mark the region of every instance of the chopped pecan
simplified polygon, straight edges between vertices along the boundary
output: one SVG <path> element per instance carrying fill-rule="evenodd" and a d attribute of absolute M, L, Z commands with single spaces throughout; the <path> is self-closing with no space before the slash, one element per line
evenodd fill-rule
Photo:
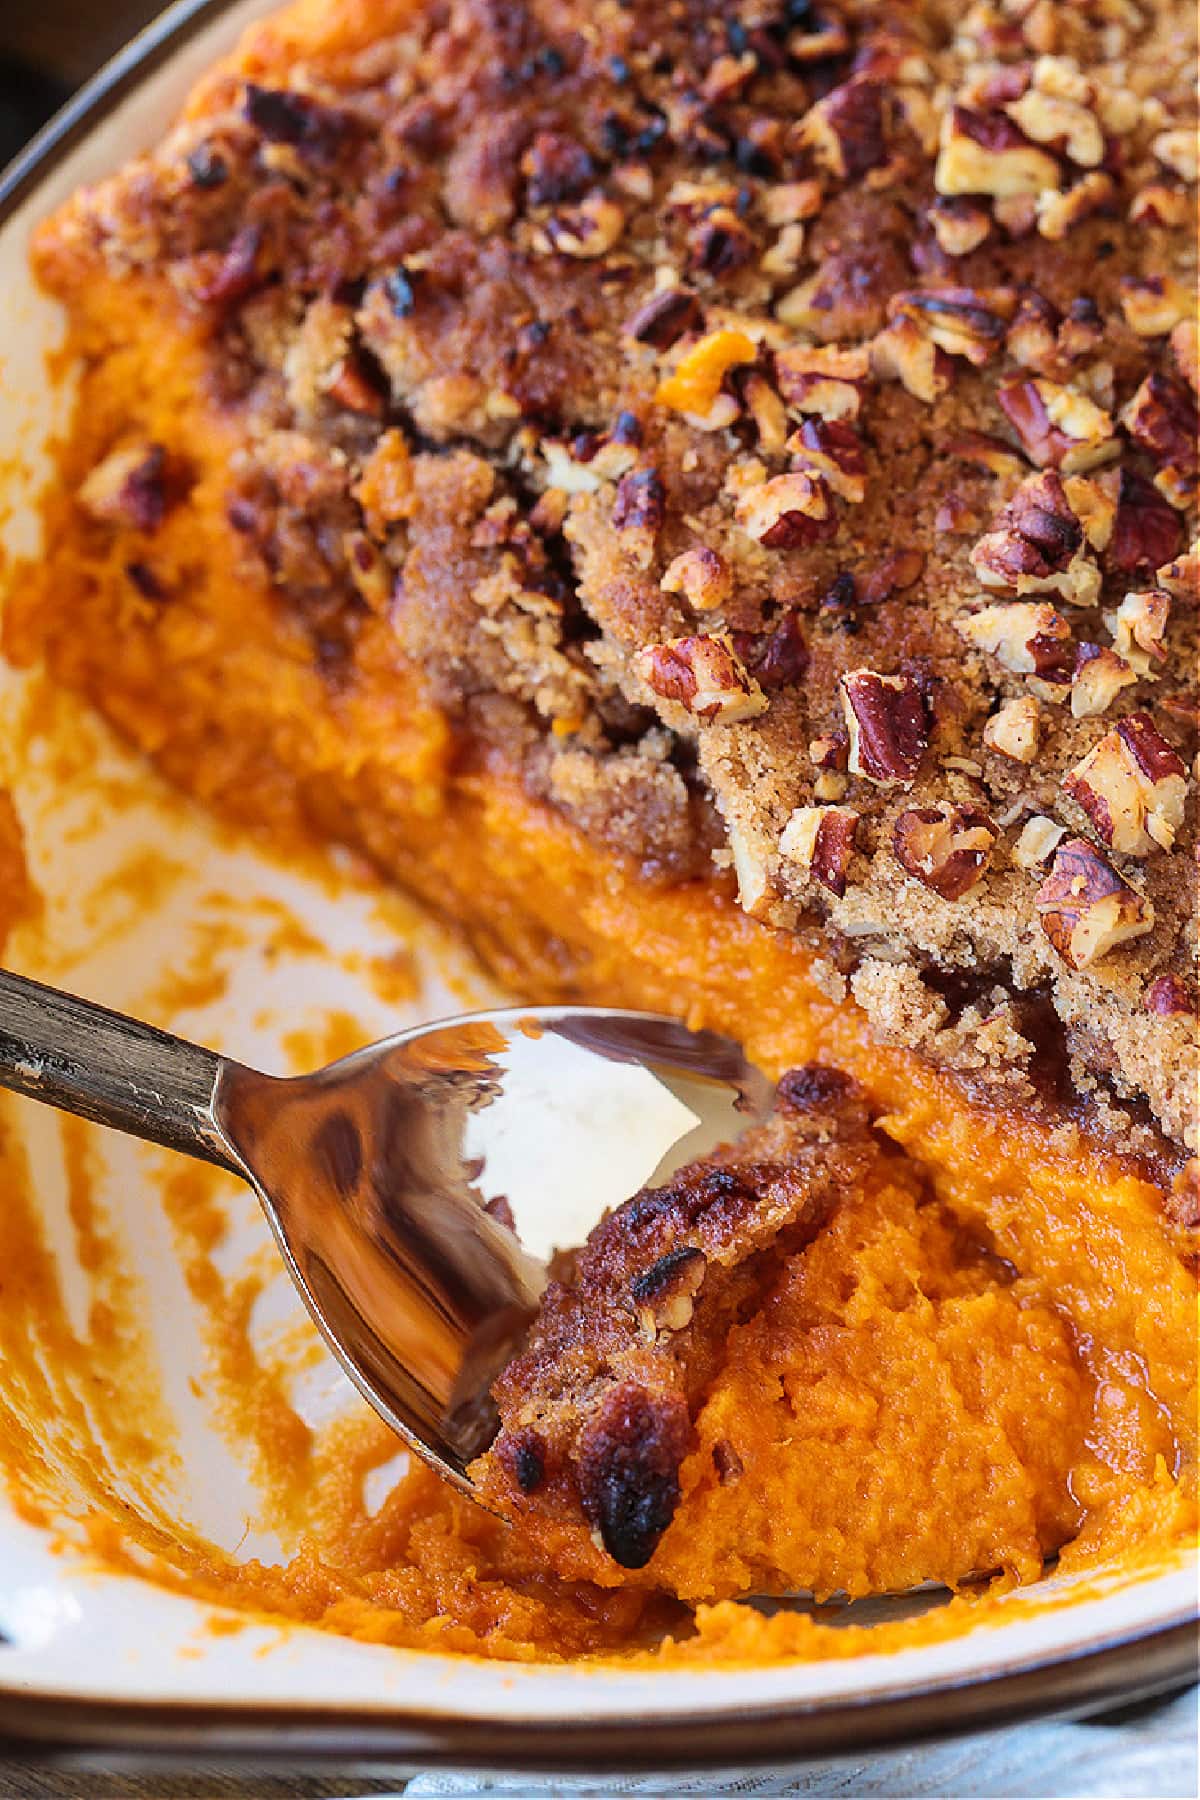
<path fill-rule="evenodd" d="M 1176 325 L 1170 333 L 1170 349 L 1179 371 L 1188 382 L 1194 393 L 1200 393 L 1200 326 L 1195 318 L 1188 318 Z"/>
<path fill-rule="evenodd" d="M 1154 484 L 1173 506 L 1183 511 L 1194 500 L 1197 472 L 1200 467 L 1200 417 L 1192 390 L 1182 381 L 1157 371 L 1146 377 L 1120 415 L 1122 425 L 1156 465 Z"/>
<path fill-rule="evenodd" d="M 1187 1159 L 1173 1177 L 1170 1188 L 1164 1199 L 1164 1210 L 1173 1224 L 1194 1232 L 1200 1225 L 1200 1159 L 1194 1156 Z"/>
<path fill-rule="evenodd" d="M 1119 721 L 1064 777 L 1063 788 L 1084 810 L 1103 841 L 1120 853 L 1146 858 L 1157 847 L 1170 850 L 1183 820 L 1187 786 L 1185 766 L 1146 713 L 1134 713 Z"/>
<path fill-rule="evenodd" d="M 1058 336 L 1061 318 L 1056 307 L 1041 295 L 1031 290 L 1022 293 L 1006 334 L 1006 348 L 1010 356 L 1023 367 L 1045 374 L 1057 373 L 1060 358 Z"/>
<path fill-rule="evenodd" d="M 761 633 L 736 632 L 731 634 L 734 648 L 760 686 L 768 692 L 787 686 L 795 686 L 803 677 L 809 664 L 809 653 L 799 618 L 795 612 L 785 612 L 770 631 Z"/>
<path fill-rule="evenodd" d="M 895 821 L 892 844 L 894 856 L 902 868 L 946 900 L 959 901 L 982 878 L 998 834 L 995 825 L 979 807 L 944 804 L 911 808 L 901 812 Z"/>
<path fill-rule="evenodd" d="M 812 179 L 775 184 L 764 192 L 762 199 L 763 212 L 769 226 L 780 227 L 808 220 L 820 212 L 823 202 L 822 188 L 819 182 Z"/>
<path fill-rule="evenodd" d="M 985 606 L 977 612 L 959 615 L 955 622 L 956 629 L 977 648 L 996 656 L 1001 665 L 1012 672 L 1036 676 L 1048 686 L 1047 698 L 1065 698 L 1075 668 L 1075 648 L 1068 623 L 1048 602 L 1015 601 Z"/>
<path fill-rule="evenodd" d="M 859 813 L 848 806 L 802 806 L 794 810 L 780 838 L 780 854 L 839 898 L 845 893 L 849 868 L 853 857 Z"/>
<path fill-rule="evenodd" d="M 668 566 L 660 582 L 661 587 L 665 592 L 682 594 L 694 611 L 712 611 L 726 604 L 733 594 L 733 576 L 729 565 L 720 554 L 707 546 L 698 545 L 678 555 Z"/>
<path fill-rule="evenodd" d="M 948 441 L 945 447 L 946 453 L 1008 481 L 1026 474 L 1027 464 L 1004 440 L 986 433 L 969 431 Z"/>
<path fill-rule="evenodd" d="M 1185 189 L 1157 181 L 1139 189 L 1130 203 L 1128 215 L 1131 223 L 1159 228 L 1176 229 L 1186 224 L 1190 216 L 1190 205 Z"/>
<path fill-rule="evenodd" d="M 1065 238 L 1074 227 L 1095 213 L 1114 208 L 1117 192 L 1116 182 L 1105 172 L 1093 169 L 1064 192 L 1044 191 L 1037 199 L 1037 230 L 1044 239 L 1056 242 Z"/>
<path fill-rule="evenodd" d="M 1038 377 L 1009 380 L 1001 384 L 997 392 L 998 403 L 1015 428 L 1028 455 L 1036 464 L 1058 468 L 1064 473 L 1080 473 L 1114 459 L 1121 450 L 1110 415 L 1081 391 Z"/>
<path fill-rule="evenodd" d="M 908 393 L 931 405 L 945 393 L 950 383 L 953 366 L 949 357 L 910 317 L 899 317 L 875 336 L 870 345 L 871 370 L 880 380 L 899 380 Z"/>
<path fill-rule="evenodd" d="M 1176 556 L 1183 541 L 1183 529 L 1178 512 L 1140 475 L 1122 468 L 1119 478 L 1116 513 L 1112 534 L 1106 553 L 1106 563 L 1121 574 L 1128 575 L 1159 568 Z"/>
<path fill-rule="evenodd" d="M 957 257 L 969 254 L 987 240 L 992 230 L 992 217 L 987 207 L 975 199 L 965 196 L 942 196 L 929 208 L 928 217 L 940 248 L 948 255 Z"/>
<path fill-rule="evenodd" d="M 1083 168 L 1094 169 L 1103 161 L 1105 153 L 1104 134 L 1096 114 L 1078 99 L 1045 91 L 1034 84 L 1021 96 L 1005 104 L 1004 111 L 1028 140 L 1065 155 L 1070 161 Z"/>
<path fill-rule="evenodd" d="M 961 287 L 904 290 L 891 296 L 888 305 L 889 320 L 908 319 L 934 344 L 949 355 L 963 357 L 974 366 L 984 366 L 1004 344 L 1009 321 L 1015 316 L 1016 296 L 1012 290 L 1003 288 L 974 289 Z"/>
<path fill-rule="evenodd" d="M 601 194 L 593 194 L 573 206 L 551 216 L 540 230 L 547 247 L 575 259 L 593 260 L 603 256 L 612 249 L 622 235 L 625 224 L 625 214 L 621 205 Z"/>
<path fill-rule="evenodd" d="M 643 303 L 625 324 L 624 331 L 630 338 L 649 344 L 660 351 L 669 349 L 682 335 L 699 325 L 701 316 L 699 303 L 694 293 L 685 287 L 671 286 L 659 290 Z"/>
<path fill-rule="evenodd" d="M 707 1259 L 699 1247 L 681 1246 L 666 1253 L 630 1283 L 630 1292 L 642 1336 L 653 1343 L 659 1336 L 684 1329 L 692 1320 L 695 1302 L 703 1285 L 707 1270 Z"/>
<path fill-rule="evenodd" d="M 1046 862 L 1066 834 L 1066 827 L 1046 815 L 1034 815 L 1027 820 L 1013 846 L 1012 859 L 1016 866 L 1026 870 L 1041 866 Z"/>
<path fill-rule="evenodd" d="M 1113 650 L 1085 641 L 1078 648 L 1071 684 L 1070 701 L 1072 715 L 1077 718 L 1097 716 L 1107 711 L 1119 692 L 1136 682 L 1137 676 L 1130 666 Z"/>
<path fill-rule="evenodd" d="M 1031 765 L 1036 759 L 1040 733 L 1040 706 L 1035 696 L 1023 695 L 1007 701 L 985 722 L 982 739 L 987 747 L 1017 762 Z"/>
<path fill-rule="evenodd" d="M 736 507 L 737 522 L 746 533 L 765 547 L 775 549 L 803 547 L 836 534 L 838 523 L 833 511 L 829 490 L 821 476 L 812 476 L 801 470 L 775 477 L 748 489 L 739 500 Z"/>
<path fill-rule="evenodd" d="M 1198 170 L 1197 135 L 1194 127 L 1183 127 L 1163 131 L 1154 138 L 1151 147 L 1156 159 L 1190 186 L 1196 183 Z"/>
<path fill-rule="evenodd" d="M 839 689 L 849 743 L 848 766 L 852 773 L 866 777 L 881 786 L 912 785 L 930 738 L 925 701 L 919 685 L 911 676 L 900 674 L 887 675 L 863 666 L 840 676 Z"/>
<path fill-rule="evenodd" d="M 1151 337 L 1165 335 L 1182 322 L 1192 317 L 1195 304 L 1194 295 L 1187 285 L 1173 276 L 1164 274 L 1142 277 L 1122 276 L 1120 283 L 1121 302 L 1127 323 L 1138 336 Z"/>
<path fill-rule="evenodd" d="M 787 412 L 779 395 L 764 376 L 754 370 L 741 381 L 741 390 L 746 406 L 758 434 L 759 445 L 764 454 L 771 456 L 779 455 L 786 447 L 788 428 Z"/>
<path fill-rule="evenodd" d="M 77 490 L 76 499 L 83 510 L 94 520 L 152 533 L 162 524 L 167 510 L 166 452 L 162 444 L 138 443 L 114 450 L 92 468 Z"/>
<path fill-rule="evenodd" d="M 553 206 L 580 199 L 592 185 L 596 177 L 595 165 L 590 154 L 578 140 L 558 132 L 539 131 L 521 159 L 521 170 L 526 179 L 527 199 L 532 206 Z"/>
<path fill-rule="evenodd" d="M 689 264 L 692 270 L 720 279 L 732 273 L 753 259 L 757 249 L 754 237 L 738 213 L 729 207 L 714 207 L 703 216 L 692 229 L 689 238 Z"/>
<path fill-rule="evenodd" d="M 870 358 L 864 346 L 847 349 L 831 346 L 801 346 L 778 351 L 775 357 L 776 382 L 786 403 L 801 413 L 818 415 L 828 420 L 851 420 L 857 418 L 861 405 L 862 387 L 870 372 Z"/>
<path fill-rule="evenodd" d="M 874 80 L 855 77 L 825 94 L 801 120 L 796 134 L 798 145 L 811 150 L 819 167 L 839 179 L 854 180 L 887 162 L 892 105 L 889 86 Z"/>
<path fill-rule="evenodd" d="M 622 546 L 642 567 L 648 567 L 653 557 L 656 538 L 665 518 L 666 494 L 661 478 L 654 468 L 642 468 L 624 475 L 618 484 L 612 514 L 613 527 L 621 534 Z"/>
<path fill-rule="evenodd" d="M 1092 605 L 1100 589 L 1099 571 L 1083 550 L 1084 533 L 1056 471 L 1048 470 L 1025 479 L 1000 514 L 995 526 L 972 549 L 969 560 L 983 586 L 1016 593 L 1053 592 L 1078 605 Z"/>
<path fill-rule="evenodd" d="M 371 610 L 382 617 L 387 611 L 393 589 L 393 571 L 377 545 L 365 533 L 352 531 L 343 534 L 343 550 L 352 580 L 361 598 Z"/>
<path fill-rule="evenodd" d="M 857 599 L 861 605 L 879 605 L 897 592 L 906 590 L 917 582 L 925 569 L 925 553 L 914 548 L 902 548 L 892 552 L 872 568 L 865 578 L 858 583 Z"/>
<path fill-rule="evenodd" d="M 1079 838 L 1068 838 L 1056 851 L 1050 874 L 1036 894 L 1034 903 L 1044 932 L 1063 961 L 1074 970 L 1083 970 L 1124 943 L 1147 934 L 1154 925 L 1154 910 L 1151 901 L 1123 880 L 1091 844 Z"/>
<path fill-rule="evenodd" d="M 677 702 L 694 716 L 706 722 L 731 723 L 753 718 L 763 712 L 768 704 L 767 696 L 734 651 L 727 633 L 704 636 L 685 636 L 643 648 L 635 657 L 635 668 L 648 687 L 661 698 Z"/>
<path fill-rule="evenodd" d="M 1128 592 L 1108 622 L 1113 635 L 1115 651 L 1138 676 L 1146 677 L 1154 674 L 1154 665 L 1165 663 L 1167 655 L 1165 636 L 1171 608 L 1171 595 L 1164 588 Z"/>
<path fill-rule="evenodd" d="M 837 772 L 845 769 L 848 755 L 848 738 L 845 732 L 839 730 L 815 738 L 808 743 L 808 751 L 810 759 L 816 767 L 825 772 Z"/>
<path fill-rule="evenodd" d="M 794 467 L 822 478 L 834 494 L 852 504 L 862 504 L 866 494 L 866 460 L 861 440 L 853 428 L 841 422 L 807 417 L 801 426 L 787 441 L 787 448 L 793 453 Z"/>
<path fill-rule="evenodd" d="M 1194 607 L 1200 602 L 1200 543 L 1196 543 L 1184 554 L 1176 557 L 1158 568 L 1156 578 L 1158 584 L 1174 597 L 1189 603 Z"/>
<path fill-rule="evenodd" d="M 977 112 L 956 104 L 944 113 L 934 180 L 939 195 L 986 195 L 994 197 L 1033 195 L 1058 186 L 1062 175 L 1057 158 L 1029 140 L 1016 124 L 1001 113 Z"/>
<path fill-rule="evenodd" d="M 1110 542 L 1116 519 L 1118 486 L 1118 476 L 1116 470 L 1107 470 L 1094 477 L 1068 476 L 1062 484 L 1069 504 L 1082 526 L 1085 538 L 1093 550 L 1103 551 Z"/>
<path fill-rule="evenodd" d="M 635 1381 L 623 1380 L 605 1392 L 585 1430 L 578 1459 L 577 1480 L 583 1512 L 596 1531 L 605 1550 L 622 1568 L 644 1568 L 674 1515 L 680 1496 L 679 1467 L 693 1439 L 686 1403 L 681 1395 L 653 1396 Z"/>
<path fill-rule="evenodd" d="M 1144 1009 L 1159 1016 L 1191 1015 L 1195 1009 L 1193 997 L 1186 983 L 1175 975 L 1165 974 L 1155 978 L 1146 991 L 1143 1002 Z"/>

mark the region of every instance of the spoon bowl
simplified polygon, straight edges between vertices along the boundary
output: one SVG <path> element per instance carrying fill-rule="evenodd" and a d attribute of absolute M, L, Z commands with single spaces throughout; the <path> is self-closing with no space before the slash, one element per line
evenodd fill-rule
<path fill-rule="evenodd" d="M 584 1007 L 504 1008 L 420 1026 L 365 1048 L 309 1076 L 269 1076 L 135 1021 L 11 974 L 0 971 L 0 1086 L 217 1164 L 246 1180 L 258 1196 L 294 1283 L 335 1356 L 362 1394 L 412 1449 L 461 1490 L 475 1497 L 467 1466 L 492 1442 L 498 1423 L 489 1389 L 535 1317 L 556 1253 L 580 1245 L 606 1212 L 766 1115 L 772 1087 L 732 1040 L 655 1014 Z"/>

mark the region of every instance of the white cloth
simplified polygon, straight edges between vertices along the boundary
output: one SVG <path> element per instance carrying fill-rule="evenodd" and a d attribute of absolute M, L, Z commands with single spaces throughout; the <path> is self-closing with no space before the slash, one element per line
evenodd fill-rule
<path fill-rule="evenodd" d="M 772 1771 L 708 1771 L 676 1775 L 512 1776 L 440 1771 L 417 1775 L 404 1788 L 404 1800 L 429 1800 L 436 1797 L 496 1796 L 511 1800 L 574 1800 L 578 1796 L 841 1796 L 936 1797 L 940 1800 L 1001 1796 L 1024 1800 L 1196 1800 L 1198 1790 L 1197 1691 L 1193 1689 L 1170 1700 L 1078 1722 L 1034 1722 L 932 1744 L 833 1759 Z"/>

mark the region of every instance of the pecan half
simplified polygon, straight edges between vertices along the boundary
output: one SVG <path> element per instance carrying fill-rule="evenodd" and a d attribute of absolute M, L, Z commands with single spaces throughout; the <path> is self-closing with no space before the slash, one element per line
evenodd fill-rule
<path fill-rule="evenodd" d="M 924 698 L 916 680 L 905 674 L 885 674 L 862 666 L 840 676 L 839 689 L 849 743 L 848 769 L 882 786 L 909 786 L 914 781 L 930 738 Z"/>
<path fill-rule="evenodd" d="M 686 636 L 643 648 L 635 657 L 635 668 L 648 687 L 661 698 L 679 703 L 692 715 L 707 722 L 730 723 L 752 718 L 763 712 L 768 704 L 766 696 L 734 651 L 726 633 L 707 636 Z"/>
<path fill-rule="evenodd" d="M 1034 902 L 1043 930 L 1060 957 L 1070 968 L 1082 971 L 1124 943 L 1147 934 L 1154 926 L 1154 909 L 1150 900 L 1124 881 L 1092 845 L 1080 838 L 1069 838 L 1057 849 L 1050 874 L 1037 893 Z"/>
<path fill-rule="evenodd" d="M 892 842 L 893 854 L 902 868 L 944 899 L 957 902 L 982 878 L 998 834 L 989 817 L 978 807 L 944 804 L 911 808 L 900 813 L 895 822 Z"/>
<path fill-rule="evenodd" d="M 1063 788 L 1084 810 L 1103 841 L 1118 852 L 1145 858 L 1159 848 L 1170 850 L 1183 820 L 1187 786 L 1185 766 L 1146 713 L 1135 713 L 1121 720 L 1064 777 Z"/>
<path fill-rule="evenodd" d="M 838 898 L 844 895 L 860 816 L 856 810 L 842 805 L 802 806 L 794 810 L 780 838 L 779 848 L 781 856 L 818 881 Z"/>
<path fill-rule="evenodd" d="M 1040 377 L 1004 381 L 997 390 L 997 401 L 1015 428 L 1028 455 L 1036 464 L 1058 468 L 1065 473 L 1080 473 L 1117 457 L 1120 447 L 1110 415 L 1083 392 Z"/>

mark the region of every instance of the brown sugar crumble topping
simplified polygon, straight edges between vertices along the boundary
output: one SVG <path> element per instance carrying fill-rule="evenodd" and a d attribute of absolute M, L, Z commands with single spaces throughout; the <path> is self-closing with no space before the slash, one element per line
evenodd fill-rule
<path fill-rule="evenodd" d="M 1147 1098 L 1165 1133 L 1195 1149 L 1197 433 L 1193 48 L 1189 10 L 1158 0 L 938 0 L 909 11 L 859 0 L 738 0 L 736 6 L 468 0 L 423 8 L 405 31 L 319 74 L 298 65 L 284 90 L 232 77 L 150 157 L 81 197 L 60 227 L 121 275 L 161 274 L 205 343 L 213 399 L 239 418 L 245 445 L 231 465 L 226 513 L 252 566 L 267 573 L 331 683 L 352 690 L 360 622 L 382 615 L 470 741 L 518 771 L 531 790 L 663 881 L 732 868 L 746 910 L 782 930 L 823 922 L 841 975 L 879 1028 L 995 1081 L 1011 1098 L 1030 1091 L 1030 1038 L 944 1027 L 947 980 L 1049 997 L 1084 1065 L 1100 1037 L 1114 1094 Z M 77 493 L 96 529 L 132 527 L 146 537 L 135 585 L 156 597 L 154 531 L 188 487 L 166 444 L 116 443 Z M 613 1441 L 647 1441 L 635 1406 L 614 1400 Z M 663 1279 L 668 1310 L 692 1302 L 683 1266 Z"/>

